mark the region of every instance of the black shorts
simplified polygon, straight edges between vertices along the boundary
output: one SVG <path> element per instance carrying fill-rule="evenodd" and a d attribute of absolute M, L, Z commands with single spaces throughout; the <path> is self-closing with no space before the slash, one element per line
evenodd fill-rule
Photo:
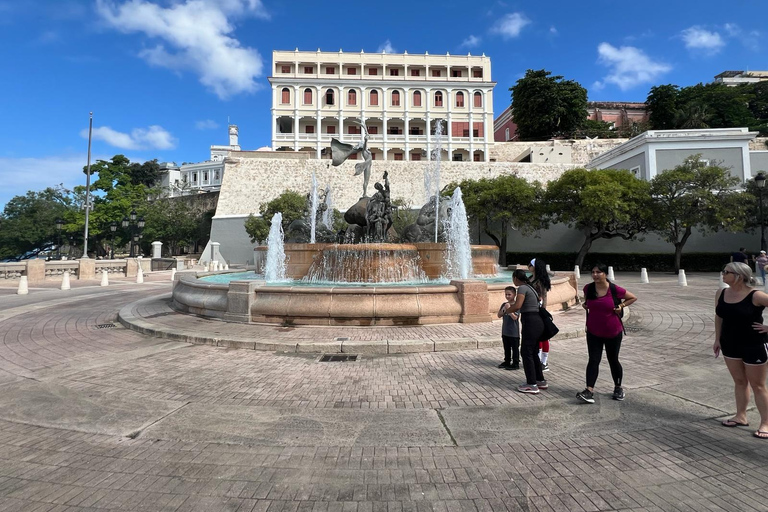
<path fill-rule="evenodd" d="M 768 343 L 747 343 L 729 342 L 725 340 L 721 340 L 721 350 L 724 357 L 731 359 L 741 359 L 745 364 L 752 365 L 760 365 L 768 362 Z"/>

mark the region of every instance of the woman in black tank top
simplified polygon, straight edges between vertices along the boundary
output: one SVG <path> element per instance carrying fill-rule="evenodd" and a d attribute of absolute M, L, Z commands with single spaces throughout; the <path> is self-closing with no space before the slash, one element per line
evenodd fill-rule
<path fill-rule="evenodd" d="M 713 349 L 716 358 L 722 353 L 735 385 L 736 413 L 732 418 L 721 422 L 725 427 L 748 426 L 746 412 L 749 401 L 751 387 L 755 397 L 755 402 L 761 418 L 761 422 L 754 436 L 763 439 L 768 439 L 768 390 L 766 383 L 768 372 L 768 327 L 763 325 L 763 310 L 768 304 L 768 294 L 750 288 L 755 283 L 750 267 L 744 263 L 734 262 L 728 264 L 722 272 L 724 281 L 730 288 L 718 290 L 716 299 L 715 338 Z"/>

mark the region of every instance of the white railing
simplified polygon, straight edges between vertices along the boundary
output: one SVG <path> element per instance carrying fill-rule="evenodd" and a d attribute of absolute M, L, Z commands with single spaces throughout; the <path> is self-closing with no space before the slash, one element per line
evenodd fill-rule
<path fill-rule="evenodd" d="M 126 275 L 127 268 L 127 264 L 126 260 L 96 260 L 95 265 L 95 273 L 100 274 L 106 271 L 109 274 L 120 274 L 124 276 Z"/>
<path fill-rule="evenodd" d="M 45 278 L 53 278 L 61 276 L 67 271 L 69 271 L 71 277 L 76 277 L 79 272 L 79 262 L 76 260 L 72 261 L 54 261 L 46 262 L 45 267 Z"/>
<path fill-rule="evenodd" d="M 26 264 L 23 262 L 12 262 L 8 263 L 0 263 L 0 279 L 18 279 L 23 275 L 26 270 Z"/>

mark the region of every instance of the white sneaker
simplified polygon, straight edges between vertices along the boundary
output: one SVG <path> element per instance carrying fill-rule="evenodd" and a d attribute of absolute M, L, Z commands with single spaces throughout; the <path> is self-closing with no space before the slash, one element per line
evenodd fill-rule
<path fill-rule="evenodd" d="M 545 372 L 549 371 L 549 367 L 548 364 L 542 364 L 542 371 Z"/>

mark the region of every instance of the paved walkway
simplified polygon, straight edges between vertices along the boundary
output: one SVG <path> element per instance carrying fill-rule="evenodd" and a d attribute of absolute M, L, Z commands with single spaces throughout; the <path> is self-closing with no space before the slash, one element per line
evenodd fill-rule
<path fill-rule="evenodd" d="M 17 296 L 7 287 L 0 290 L 0 510 L 338 511 L 347 512 L 528 510 L 532 511 L 661 510 L 768 510 L 768 443 L 751 437 L 754 428 L 725 429 L 718 422 L 734 411 L 731 381 L 721 360 L 712 358 L 714 274 L 689 276 L 689 288 L 677 287 L 674 275 L 651 275 L 652 285 L 640 285 L 638 276 L 618 275 L 618 282 L 639 295 L 622 350 L 627 401 L 614 402 L 607 364 L 603 363 L 595 405 L 578 404 L 573 395 L 583 387 L 586 350 L 581 336 L 553 341 L 548 390 L 534 397 L 514 392 L 522 372 L 498 370 L 499 347 L 410 354 L 366 355 L 351 363 L 320 363 L 317 355 L 233 349 L 151 337 L 126 329 L 117 322 L 118 311 L 139 300 L 160 309 L 171 285 L 162 274 L 153 274 L 143 286 L 124 282 L 105 288 L 83 284 L 68 291 L 33 288 L 28 296 Z M 386 328 L 280 328 L 224 324 L 155 309 L 153 322 L 206 336 L 229 329 L 264 340 L 355 339 L 491 339 L 499 325 Z M 559 323 L 577 328 L 581 321 L 579 309 L 559 316 Z M 750 423 L 757 425 L 757 413 L 749 410 Z"/>

